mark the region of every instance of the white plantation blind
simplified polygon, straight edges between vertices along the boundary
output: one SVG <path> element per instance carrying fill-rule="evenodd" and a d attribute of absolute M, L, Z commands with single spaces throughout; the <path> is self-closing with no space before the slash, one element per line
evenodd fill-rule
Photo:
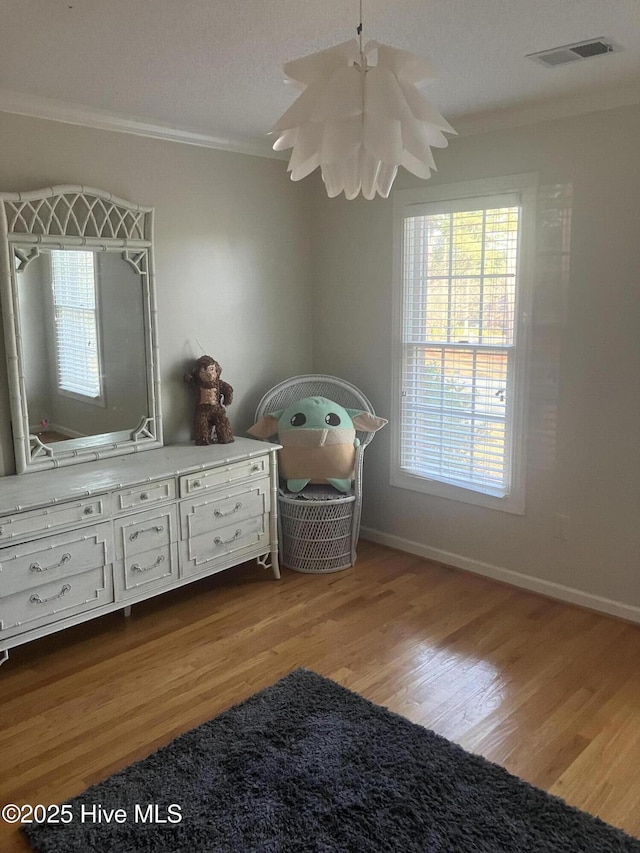
<path fill-rule="evenodd" d="M 402 261 L 402 344 L 400 438 L 400 469 L 409 474 L 502 498 L 510 494 L 513 465 L 513 412 L 515 365 L 517 354 L 517 307 L 520 210 L 518 193 L 505 196 L 408 206 L 404 215 Z"/>
<path fill-rule="evenodd" d="M 96 399 L 101 395 L 96 306 L 95 262 L 94 253 L 86 251 L 64 250 L 53 250 L 51 254 L 52 284 L 55 325 L 58 386 L 61 390 Z"/>

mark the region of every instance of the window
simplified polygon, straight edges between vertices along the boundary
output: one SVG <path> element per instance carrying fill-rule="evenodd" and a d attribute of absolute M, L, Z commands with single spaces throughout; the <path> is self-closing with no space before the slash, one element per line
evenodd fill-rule
<path fill-rule="evenodd" d="M 523 188 L 503 191 L 518 181 L 509 179 L 497 185 L 481 182 L 465 187 L 397 193 L 397 336 L 399 343 L 394 364 L 398 405 L 394 444 L 392 484 L 513 512 L 524 512 L 523 452 L 524 440 L 525 336 L 524 319 L 528 290 L 525 273 L 529 273 L 527 229 L 533 209 L 533 191 Z M 466 195 L 482 188 L 483 194 Z"/>
<path fill-rule="evenodd" d="M 101 375 L 98 342 L 95 254 L 89 251 L 63 250 L 52 250 L 51 255 L 52 289 L 55 330 L 57 380 L 59 391 L 95 400 L 101 399 Z"/>

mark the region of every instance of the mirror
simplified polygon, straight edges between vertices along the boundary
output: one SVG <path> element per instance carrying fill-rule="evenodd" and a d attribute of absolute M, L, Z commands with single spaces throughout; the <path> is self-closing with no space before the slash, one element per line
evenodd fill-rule
<path fill-rule="evenodd" d="M 162 446 L 153 278 L 152 209 L 124 201 L 102 191 L 78 187 L 60 187 L 27 193 L 1 195 L 0 277 L 17 471 L 22 473 Z"/>

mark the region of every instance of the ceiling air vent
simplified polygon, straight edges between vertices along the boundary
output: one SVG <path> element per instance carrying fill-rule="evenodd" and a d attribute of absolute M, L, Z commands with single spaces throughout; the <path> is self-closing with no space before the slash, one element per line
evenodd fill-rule
<path fill-rule="evenodd" d="M 622 48 L 609 39 L 604 37 L 592 39 L 530 54 L 526 57 L 548 67 L 555 67 L 579 60 L 585 59 L 613 52 L 619 52 Z"/>

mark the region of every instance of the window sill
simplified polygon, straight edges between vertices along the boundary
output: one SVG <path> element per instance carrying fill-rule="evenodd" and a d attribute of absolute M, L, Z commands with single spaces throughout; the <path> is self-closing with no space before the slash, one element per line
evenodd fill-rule
<path fill-rule="evenodd" d="M 392 473 L 390 481 L 391 485 L 399 488 L 482 507 L 518 515 L 525 515 L 524 495 L 516 494 L 500 497 L 462 487 L 436 481 L 400 470 Z"/>

